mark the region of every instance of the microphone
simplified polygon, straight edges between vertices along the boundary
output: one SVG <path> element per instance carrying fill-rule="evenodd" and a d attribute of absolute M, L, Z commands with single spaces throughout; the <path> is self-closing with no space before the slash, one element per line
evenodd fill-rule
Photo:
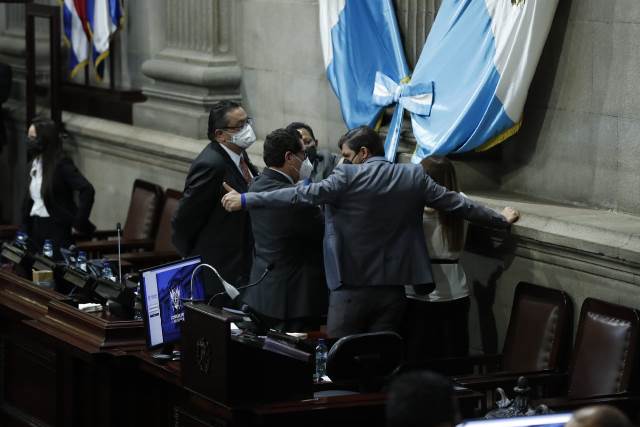
<path fill-rule="evenodd" d="M 223 285 L 225 291 L 221 294 L 228 293 L 231 297 L 233 299 L 239 295 L 239 291 L 232 285 L 225 281 L 215 268 L 209 264 L 201 263 L 192 271 L 190 283 L 190 298 L 184 299 L 182 300 L 189 302 L 200 301 L 193 298 L 193 282 L 195 275 L 202 267 L 206 267 L 213 271 Z"/>
<path fill-rule="evenodd" d="M 259 279 L 252 283 L 236 288 L 226 282 L 218 275 L 218 276 L 222 280 L 225 291 L 220 292 L 212 296 L 206 305 L 211 305 L 214 299 L 226 293 L 231 299 L 232 301 L 236 299 L 239 295 L 241 290 L 258 285 L 262 282 L 273 268 L 274 268 L 275 264 L 271 262 L 265 269 Z M 231 288 L 231 292 L 228 291 L 227 286 Z"/>
<path fill-rule="evenodd" d="M 116 226 L 117 235 L 118 243 L 118 273 L 119 283 L 122 283 L 122 279 L 121 258 L 121 224 L 118 222 Z"/>

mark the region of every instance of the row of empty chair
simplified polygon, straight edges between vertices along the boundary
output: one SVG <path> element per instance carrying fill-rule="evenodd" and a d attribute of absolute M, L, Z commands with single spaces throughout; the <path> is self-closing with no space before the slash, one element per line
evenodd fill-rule
<path fill-rule="evenodd" d="M 126 219 L 122 231 L 121 245 L 123 266 L 124 270 L 136 270 L 164 263 L 180 258 L 171 241 L 171 220 L 183 193 L 172 189 L 163 190 L 159 185 L 137 179 L 134 183 Z M 77 242 L 77 248 L 86 252 L 90 258 L 106 257 L 114 262 L 117 258 L 117 230 L 99 230 L 93 235 L 91 240 L 81 240 Z"/>

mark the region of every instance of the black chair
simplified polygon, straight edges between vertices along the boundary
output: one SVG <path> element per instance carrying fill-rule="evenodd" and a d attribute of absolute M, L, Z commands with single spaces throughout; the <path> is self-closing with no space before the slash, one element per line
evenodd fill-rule
<path fill-rule="evenodd" d="M 334 388 L 339 388 L 342 390 L 326 390 L 316 394 L 317 397 L 363 392 L 372 392 L 379 391 L 398 370 L 404 358 L 404 347 L 403 340 L 397 333 L 389 331 L 357 334 L 344 337 L 335 342 L 328 353 L 327 362 L 327 374 L 333 382 L 327 386 Z"/>

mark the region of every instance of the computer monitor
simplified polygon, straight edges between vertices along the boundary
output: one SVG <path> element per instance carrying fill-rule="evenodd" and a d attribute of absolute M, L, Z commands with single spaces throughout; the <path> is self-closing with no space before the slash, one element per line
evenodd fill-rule
<path fill-rule="evenodd" d="M 458 427 L 543 427 L 562 427 L 568 422 L 571 417 L 572 413 L 553 413 L 555 414 L 538 415 L 532 416 L 494 419 L 472 420 L 458 424 Z"/>
<path fill-rule="evenodd" d="M 176 342 L 180 339 L 180 324 L 184 319 L 184 309 L 183 304 L 185 299 L 204 300 L 204 287 L 198 273 L 194 278 L 193 285 L 193 296 L 191 292 L 191 278 L 193 270 L 202 263 L 200 256 L 173 262 L 141 271 L 141 285 L 143 317 L 147 334 L 147 344 L 150 349 Z"/>

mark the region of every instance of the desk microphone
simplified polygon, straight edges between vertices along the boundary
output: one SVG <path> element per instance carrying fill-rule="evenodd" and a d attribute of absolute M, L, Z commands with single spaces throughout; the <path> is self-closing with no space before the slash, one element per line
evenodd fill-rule
<path fill-rule="evenodd" d="M 122 279 L 121 258 L 121 224 L 118 222 L 116 226 L 117 235 L 118 243 L 118 261 L 119 283 L 122 283 Z"/>
<path fill-rule="evenodd" d="M 218 274 L 218 278 L 223 282 L 223 286 L 225 290 L 214 295 L 210 299 L 207 304 L 210 306 L 214 299 L 222 295 L 226 294 L 230 297 L 232 301 L 236 299 L 239 295 L 241 290 L 258 285 L 262 282 L 273 268 L 274 268 L 275 264 L 271 262 L 265 269 L 259 279 L 254 282 L 237 288 L 224 281 Z M 230 293 L 229 288 L 232 288 Z"/>

